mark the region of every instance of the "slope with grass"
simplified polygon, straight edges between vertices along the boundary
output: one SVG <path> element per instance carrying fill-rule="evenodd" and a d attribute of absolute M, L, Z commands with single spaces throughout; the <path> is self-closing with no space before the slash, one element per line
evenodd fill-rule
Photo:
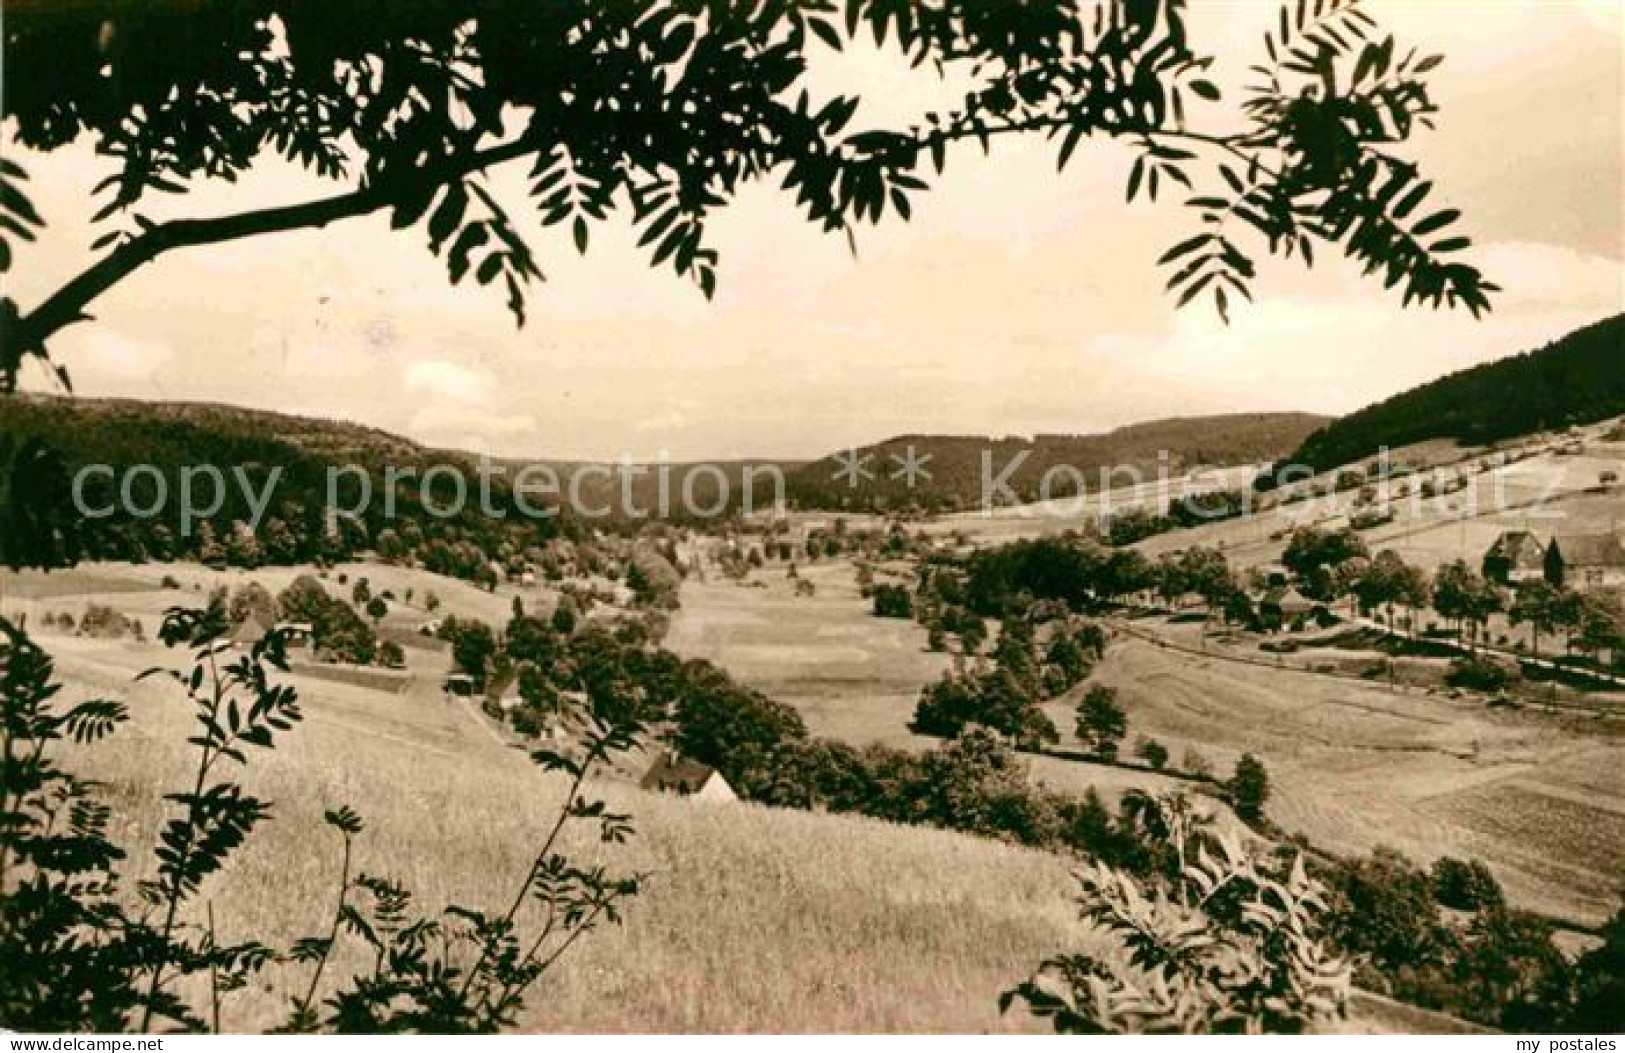
<path fill-rule="evenodd" d="M 1021 1011 L 1000 1015 L 996 996 L 1055 952 L 1100 950 L 1075 916 L 1067 862 L 1060 857 L 967 836 L 864 819 L 653 795 L 613 780 L 599 786 L 613 807 L 633 814 L 638 832 L 629 844 L 607 847 L 584 835 L 565 845 L 576 858 L 649 873 L 646 890 L 629 904 L 623 926 L 602 929 L 577 946 L 526 1007 L 518 1026 L 530 1032 L 962 1033 L 1042 1030 Z M 429 913 L 451 903 L 487 908 L 507 902 L 564 787 L 472 724 L 467 710 L 440 697 L 435 681 L 391 694 L 295 675 L 306 716 L 274 752 L 256 754 L 243 782 L 274 802 L 274 814 L 223 874 L 209 880 L 198 903 L 212 903 L 222 939 L 256 938 L 281 946 L 325 928 L 332 906 L 340 846 L 321 824 L 322 810 L 349 803 L 368 820 L 355 860 L 359 869 L 400 879 Z M 151 875 L 150 851 L 168 807 L 160 795 L 188 779 L 187 710 L 166 684 L 130 681 L 139 669 L 175 658 L 155 645 L 46 636 L 41 642 L 58 654 L 67 702 L 116 694 L 131 702 L 133 721 L 106 743 L 69 747 L 70 764 L 102 782 L 114 812 L 113 837 L 132 851 L 128 881 Z M 261 1031 L 280 1022 L 309 977 L 305 970 L 277 968 L 226 1001 L 223 1019 L 227 1031 Z M 1460 1022 L 1361 995 L 1343 1031 L 1460 1031 Z M 334 957 L 334 971 L 365 969 L 367 958 L 349 943 Z"/>
<path fill-rule="evenodd" d="M 624 927 L 605 930 L 584 942 L 521 1020 L 526 1030 L 741 1031 L 981 1031 L 1031 1027 L 1022 1016 L 1000 1017 L 995 996 L 1044 955 L 1078 942 L 1062 859 L 975 839 L 857 819 L 651 796 L 616 782 L 603 787 L 615 806 L 634 813 L 639 834 L 626 846 L 603 848 L 593 839 L 571 843 L 572 852 L 650 873 L 647 892 L 631 903 Z M 256 755 L 245 782 L 275 802 L 275 815 L 228 872 L 206 889 L 224 936 L 254 936 L 282 945 L 322 927 L 337 876 L 338 848 L 319 834 L 322 809 L 350 803 L 368 818 L 357 864 L 366 871 L 399 877 L 431 911 L 452 901 L 490 908 L 510 896 L 563 785 L 468 725 L 462 709 L 429 690 L 393 695 L 295 676 L 308 717 L 274 753 Z M 156 646 L 46 637 L 69 683 L 68 699 L 115 692 L 131 699 L 133 723 L 107 744 L 79 748 L 74 763 L 107 783 L 116 812 L 115 838 L 138 849 L 149 848 L 166 809 L 159 794 L 186 780 L 186 708 L 163 686 L 129 684 L 136 671 L 164 657 Z M 304 974 L 278 971 L 227 1006 L 228 1027 L 253 1030 L 274 1024 Z"/>
<path fill-rule="evenodd" d="M 1387 844 L 1424 863 L 1443 855 L 1484 859 L 1518 905 L 1589 925 L 1599 924 L 1618 908 L 1618 876 L 1625 868 L 1625 734 L 1610 723 L 1486 709 L 1482 703 L 1316 675 L 1312 672 L 1237 663 L 1155 646 L 1143 639 L 1119 636 L 1096 674 L 1097 681 L 1117 688 L 1132 734 L 1143 733 L 1162 741 L 1177 758 L 1188 747 L 1202 752 L 1224 773 L 1244 751 L 1264 760 L 1273 786 L 1267 813 L 1279 826 L 1335 853 L 1363 853 Z"/>

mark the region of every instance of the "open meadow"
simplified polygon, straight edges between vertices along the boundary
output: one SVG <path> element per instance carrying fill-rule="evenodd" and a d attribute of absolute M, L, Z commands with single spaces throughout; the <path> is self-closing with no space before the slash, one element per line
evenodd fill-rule
<path fill-rule="evenodd" d="M 718 575 L 684 583 L 681 605 L 664 646 L 686 657 L 704 658 L 722 666 L 743 683 L 799 710 L 811 734 L 861 745 L 873 742 L 904 746 L 914 737 L 906 730 L 922 685 L 940 676 L 949 667 L 949 656 L 927 650 L 925 629 L 912 620 L 875 618 L 871 603 L 860 595 L 851 562 L 843 559 L 799 566 L 797 573 L 817 590 L 813 596 L 798 596 L 781 566 L 754 572 L 746 582 L 735 582 Z"/>
<path fill-rule="evenodd" d="M 1403 690 L 1289 668 L 1270 668 L 1161 648 L 1141 639 L 1118 636 L 1095 678 L 1117 689 L 1128 715 L 1130 734 L 1150 734 L 1178 756 L 1187 748 L 1200 751 L 1223 773 L 1246 751 L 1264 759 L 1273 786 L 1267 814 L 1282 828 L 1334 853 L 1362 853 L 1386 844 L 1425 864 L 1442 855 L 1484 859 L 1519 905 L 1586 924 L 1598 924 L 1617 909 L 1619 875 L 1625 871 L 1625 728 L 1594 718 L 1488 709 L 1481 701 Z"/>
<path fill-rule="evenodd" d="M 1115 687 L 1128 714 L 1128 739 L 1144 734 L 1161 742 L 1176 760 L 1194 750 L 1224 777 L 1244 751 L 1264 760 L 1273 786 L 1268 815 L 1285 830 L 1333 853 L 1362 853 L 1384 844 L 1425 864 L 1442 855 L 1485 859 L 1520 905 L 1588 925 L 1598 924 L 1616 910 L 1618 874 L 1625 871 L 1625 729 L 1599 719 L 1489 710 L 1481 703 L 1288 668 L 1259 667 L 1167 649 L 1119 633 L 1090 681 Z M 819 587 L 815 598 L 796 597 L 776 570 L 753 573 L 766 587 L 720 581 L 686 585 L 668 645 L 682 653 L 710 659 L 750 685 L 799 709 L 812 732 L 858 745 L 874 742 L 921 749 L 935 742 L 906 730 L 921 687 L 947 667 L 947 658 L 926 651 L 923 628 L 909 620 L 876 618 L 858 595 L 845 561 L 800 569 Z M 1129 788 L 1155 792 L 1181 785 L 1174 777 L 1047 756 L 1029 758 L 1033 778 L 1059 791 L 1082 793 L 1092 787 L 1110 801 Z M 1045 707 L 1063 736 L 1062 749 L 1075 748 L 1070 731 L 1077 690 Z"/>
<path fill-rule="evenodd" d="M 1058 857 L 948 833 L 736 803 L 719 805 L 641 792 L 623 780 L 599 786 L 616 807 L 633 813 L 638 832 L 628 845 L 603 850 L 592 838 L 571 845 L 584 856 L 650 874 L 647 891 L 629 904 L 625 924 L 585 939 L 528 1008 L 521 1027 L 531 1031 L 981 1031 L 1031 1028 L 1023 1015 L 1000 1016 L 996 996 L 1045 955 L 1078 944 L 1066 863 Z M 349 803 L 368 820 L 359 848 L 359 868 L 399 878 L 431 913 L 452 902 L 489 908 L 510 898 L 564 786 L 505 743 L 474 708 L 440 693 L 444 664 L 413 654 L 414 673 L 398 691 L 376 690 L 295 671 L 305 717 L 274 752 L 252 754 L 244 785 L 274 802 L 274 816 L 199 902 L 214 900 L 222 936 L 286 944 L 325 927 L 337 881 L 340 843 L 321 823 L 322 810 Z M 144 668 L 185 658 L 152 643 L 94 640 L 46 632 L 39 641 L 57 657 L 67 701 L 110 696 L 128 700 L 133 720 L 110 741 L 72 750 L 74 768 L 103 781 L 115 810 L 114 840 L 134 849 L 125 887 L 150 872 L 150 848 L 167 809 L 160 797 L 188 779 L 187 706 L 171 687 L 132 679 Z M 232 1030 L 258 1030 L 277 1023 L 306 974 L 279 970 L 228 1003 L 225 1020 Z M 114 601 L 116 573 L 90 568 L 53 576 L 53 603 Z M 75 594 L 73 580 L 98 591 Z"/>
<path fill-rule="evenodd" d="M 1038 1029 L 1021 1011 L 1000 1015 L 996 997 L 1046 955 L 1091 946 L 1073 911 L 1066 859 L 974 837 L 865 819 L 656 795 L 614 776 L 596 785 L 614 807 L 632 813 L 638 832 L 627 845 L 606 848 L 585 835 L 567 845 L 579 857 L 649 874 L 647 889 L 629 904 L 623 926 L 603 929 L 582 942 L 531 1000 L 519 1025 L 526 1031 L 799 1032 L 975 1032 Z M 400 880 L 431 914 L 451 902 L 484 908 L 507 902 L 562 791 L 562 778 L 542 773 L 470 704 L 441 693 L 445 656 L 412 652 L 407 673 L 390 689 L 339 681 L 318 667 L 293 672 L 305 717 L 272 751 L 251 753 L 244 788 L 273 801 L 273 814 L 197 903 L 213 903 L 222 939 L 256 938 L 281 947 L 324 928 L 330 917 L 339 864 L 339 839 L 320 822 L 324 809 L 350 804 L 366 818 L 356 866 Z M 160 798 L 190 777 L 188 706 L 170 684 L 133 680 L 142 669 L 185 659 L 152 642 L 98 640 L 46 631 L 38 639 L 56 658 L 66 702 L 113 696 L 129 702 L 133 719 L 110 740 L 66 751 L 73 768 L 102 782 L 114 812 L 113 839 L 131 850 L 124 887 L 152 873 L 151 847 L 170 807 Z M 889 670 L 890 700 L 844 708 L 830 683 L 808 683 L 801 697 L 825 726 L 923 746 L 931 742 L 900 730 L 906 685 L 934 672 L 940 655 L 898 665 L 909 651 L 923 652 L 914 622 L 874 620 L 839 584 L 850 565 L 813 568 L 823 608 L 802 599 L 804 617 L 772 616 L 773 590 L 738 590 L 759 600 L 762 623 L 751 634 L 755 646 L 789 648 L 789 640 L 861 641 L 873 670 Z M 215 584 L 221 577 L 192 567 L 175 568 L 184 588 L 151 590 L 146 568 L 87 566 L 39 580 L 5 579 L 8 615 L 25 602 L 72 610 L 87 602 L 112 603 L 140 617 L 198 593 L 188 582 Z M 223 1018 L 229 1031 L 261 1030 L 279 1023 L 309 975 L 279 967 L 227 1000 Z M 1096 786 L 1110 800 L 1126 789 L 1174 785 L 1167 777 L 1033 757 L 1034 778 L 1062 791 Z M 1361 994 L 1347 1031 L 1452 1030 L 1459 1022 Z M 410 571 L 397 581 L 366 564 L 370 579 L 461 597 L 457 583 Z M 354 945 L 334 958 L 337 969 L 359 969 L 364 960 Z M 840 631 L 818 633 L 820 619 Z M 479 598 L 461 598 L 472 614 Z"/>

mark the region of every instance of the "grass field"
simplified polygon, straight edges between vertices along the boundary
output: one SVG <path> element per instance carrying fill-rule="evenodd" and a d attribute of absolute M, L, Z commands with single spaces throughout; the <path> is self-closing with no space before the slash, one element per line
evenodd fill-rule
<path fill-rule="evenodd" d="M 644 793 L 622 778 L 602 784 L 613 803 L 635 814 L 640 833 L 628 847 L 578 849 L 653 875 L 622 927 L 593 936 L 564 965 L 522 1021 L 529 1031 L 971 1031 L 1032 1029 L 1032 1020 L 998 1015 L 995 997 L 1044 956 L 1088 944 L 1073 916 L 1064 860 L 975 838 L 848 817 L 700 803 Z M 1613 909 L 1625 811 L 1619 743 L 1571 727 L 1302 674 L 1206 661 L 1119 639 L 1097 675 L 1122 691 L 1133 735 L 1153 734 L 1178 758 L 1186 745 L 1203 751 L 1223 774 L 1243 749 L 1264 757 L 1276 789 L 1270 816 L 1331 850 L 1356 851 L 1387 842 L 1424 861 L 1441 852 L 1485 857 L 1519 903 L 1592 922 Z M 506 900 L 529 858 L 526 849 L 562 788 L 530 765 L 468 703 L 443 697 L 444 654 L 412 652 L 410 679 L 394 690 L 295 672 L 308 718 L 275 753 L 257 757 L 246 783 L 276 802 L 275 818 L 207 892 L 226 939 L 252 936 L 282 945 L 321 928 L 336 879 L 337 843 L 319 826 L 322 809 L 348 802 L 369 818 L 359 865 L 401 878 L 433 910 L 453 901 L 486 908 Z M 919 687 L 944 667 L 914 622 L 874 618 L 844 561 L 802 568 L 818 593 L 798 598 L 777 568 L 756 575 L 767 587 L 689 582 L 668 645 L 704 657 L 803 711 L 814 734 L 919 747 L 930 744 L 905 730 Z M 131 677 L 168 655 L 156 645 L 42 633 L 76 698 L 111 694 L 131 700 L 136 720 L 109 743 L 82 749 L 82 772 L 106 781 L 116 807 L 115 839 L 136 849 L 130 879 L 141 877 L 164 809 L 159 795 L 183 780 L 185 708 L 155 683 L 132 687 Z M 101 602 L 153 615 L 232 576 L 198 568 L 97 566 L 46 576 L 8 576 L 3 584 L 8 614 Z M 1032 759 L 1034 781 L 1068 792 L 1166 788 L 1172 778 L 1050 758 Z M 435 588 L 450 608 L 489 617 L 512 601 L 428 575 L 363 566 L 376 588 Z M 276 1023 L 301 975 L 280 971 L 227 1006 L 227 1027 L 254 1031 Z M 1375 1002 L 1363 1005 L 1355 1029 L 1442 1028 Z M 163 571 L 183 578 L 180 592 L 152 587 Z"/>
<path fill-rule="evenodd" d="M 814 597 L 797 597 L 783 569 L 771 567 L 750 576 L 765 587 L 731 582 L 714 575 L 706 582 L 687 581 L 665 646 L 682 655 L 716 661 L 742 682 L 798 709 L 812 734 L 859 744 L 876 742 L 902 746 L 912 738 L 906 728 L 923 684 L 940 676 L 948 666 L 948 656 L 927 650 L 925 629 L 911 620 L 874 618 L 871 605 L 860 596 L 850 561 L 841 560 L 802 566 L 797 572 L 816 586 Z"/>
<path fill-rule="evenodd" d="M 1477 703 L 1294 671 L 1259 667 L 1165 650 L 1136 639 L 1118 638 L 1096 676 L 1117 689 L 1128 713 L 1130 734 L 1151 734 L 1179 757 L 1186 747 L 1200 750 L 1224 773 L 1244 751 L 1264 759 L 1273 787 L 1268 813 L 1280 826 L 1334 852 L 1363 852 L 1387 844 L 1424 863 L 1445 854 L 1483 858 L 1519 904 L 1594 925 L 1617 910 L 1619 874 L 1625 873 L 1625 833 L 1617 825 L 1625 810 L 1625 741 L 1618 728 L 1599 721 L 1490 710 Z"/>
<path fill-rule="evenodd" d="M 564 960 L 520 1020 L 527 1031 L 789 1032 L 972 1032 L 1035 1029 L 1033 1019 L 997 1012 L 996 996 L 1048 954 L 1091 947 L 1073 914 L 1067 863 L 1059 857 L 951 833 L 837 816 L 695 801 L 643 793 L 624 780 L 599 784 L 614 806 L 632 812 L 639 831 L 630 844 L 606 849 L 591 838 L 571 845 L 581 856 L 651 873 L 648 889 L 630 904 L 624 926 L 596 933 Z M 338 842 L 319 822 L 323 809 L 350 803 L 369 820 L 356 861 L 361 869 L 400 878 L 431 912 L 451 902 L 487 908 L 506 902 L 528 862 L 528 850 L 563 788 L 506 745 L 471 707 L 441 695 L 438 668 L 419 666 L 413 682 L 393 693 L 296 673 L 306 718 L 273 753 L 256 753 L 244 783 L 274 802 L 274 815 L 224 873 L 208 882 L 196 909 L 213 902 L 222 939 L 257 938 L 282 947 L 325 926 L 337 876 Z M 160 795 L 188 778 L 187 708 L 167 684 L 130 682 L 138 670 L 176 657 L 155 645 L 51 635 L 41 639 L 58 658 L 67 701 L 114 694 L 131 702 L 133 721 L 108 742 L 71 749 L 75 770 L 102 780 L 115 811 L 112 837 L 132 850 L 125 887 L 151 872 L 150 848 L 167 811 Z M 226 1003 L 227 1030 L 257 1031 L 276 1024 L 308 974 L 277 968 Z M 1452 1030 L 1456 1023 L 1378 1000 L 1362 999 L 1347 1031 Z M 1067 790 L 1088 770 L 1109 797 L 1148 777 L 1039 758 L 1034 776 Z M 338 971 L 363 965 L 354 948 L 334 960 Z"/>
<path fill-rule="evenodd" d="M 1093 678 L 1118 690 L 1129 717 L 1128 742 L 1143 734 L 1163 742 L 1176 764 L 1188 749 L 1200 752 L 1223 777 L 1244 751 L 1264 759 L 1274 788 L 1268 814 L 1283 827 L 1333 852 L 1364 852 L 1386 843 L 1425 863 L 1443 854 L 1482 857 L 1521 905 L 1595 925 L 1617 909 L 1619 873 L 1625 872 L 1625 837 L 1550 803 L 1581 800 L 1608 815 L 1625 811 L 1625 732 L 1594 720 L 1486 710 L 1481 703 L 1280 668 L 1250 666 L 1163 649 L 1119 635 Z M 724 583 L 687 586 L 668 646 L 716 662 L 747 683 L 799 709 L 813 733 L 852 742 L 921 747 L 932 744 L 906 731 L 921 686 L 941 671 L 945 658 L 925 651 L 923 630 L 913 622 L 876 618 L 856 595 L 849 565 L 834 563 L 802 571 L 819 584 L 815 599 L 796 598 L 774 572 L 763 574 L 767 589 Z M 1042 756 L 1030 763 L 1034 780 L 1073 794 L 1095 788 L 1110 801 L 1129 788 L 1158 791 L 1178 784 L 1167 777 Z M 1496 787 L 1528 784 L 1558 780 L 1559 791 L 1493 797 L 1513 813 L 1500 819 L 1472 801 Z M 1074 700 L 1069 696 L 1046 706 L 1068 745 Z M 1193 646 L 1200 625 L 1159 627 Z"/>
<path fill-rule="evenodd" d="M 570 957 L 522 1022 L 527 1030 L 770 1031 L 977 1031 L 1029 1028 L 1026 1018 L 997 1014 L 996 995 L 1045 955 L 1078 943 L 1060 858 L 941 832 L 745 805 L 712 805 L 643 793 L 624 783 L 606 783 L 602 790 L 635 816 L 639 832 L 631 844 L 605 853 L 618 866 L 652 872 L 648 891 L 632 903 L 624 927 L 597 934 Z M 563 786 L 484 734 L 468 710 L 429 689 L 392 695 L 296 676 L 308 717 L 273 754 L 257 754 L 245 782 L 276 802 L 275 817 L 223 877 L 206 887 L 225 937 L 254 936 L 280 945 L 321 928 L 336 879 L 337 845 L 319 826 L 322 809 L 350 802 L 370 820 L 358 865 L 399 877 L 432 909 L 453 901 L 489 908 L 507 900 L 527 863 L 526 847 L 547 818 Z M 186 778 L 185 705 L 156 685 L 130 689 L 129 678 L 161 653 L 153 646 L 62 639 L 53 641 L 72 699 L 115 691 L 131 699 L 135 721 L 108 743 L 82 749 L 75 762 L 85 773 L 107 781 L 116 812 L 115 839 L 139 849 L 150 845 L 165 810 L 158 795 Z M 302 973 L 278 972 L 227 1007 L 228 1027 L 253 1030 L 274 1024 Z M 590 857 L 605 851 L 594 843 L 574 846 Z"/>

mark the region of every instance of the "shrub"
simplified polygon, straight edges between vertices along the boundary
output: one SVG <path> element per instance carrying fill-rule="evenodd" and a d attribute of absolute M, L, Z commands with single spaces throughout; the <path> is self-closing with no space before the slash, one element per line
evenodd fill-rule
<path fill-rule="evenodd" d="M 1059 740 L 1058 731 L 1039 706 L 1031 684 L 1025 683 L 1009 668 L 998 666 L 991 669 L 964 675 L 948 674 L 922 690 L 910 728 L 918 733 L 953 738 L 975 724 L 1009 737 L 1020 749 L 1036 749 Z"/>
<path fill-rule="evenodd" d="M 1180 768 L 1189 775 L 1201 778 L 1211 778 L 1213 771 L 1212 763 L 1206 756 L 1193 748 L 1187 748 L 1181 757 Z"/>
<path fill-rule="evenodd" d="M 1446 675 L 1446 683 L 1450 686 L 1464 690 L 1497 693 L 1506 690 L 1517 684 L 1521 678 L 1517 670 L 1485 657 L 1464 657 L 1453 660 Z"/>
<path fill-rule="evenodd" d="M 78 633 L 98 639 L 120 639 L 133 632 L 133 624 L 131 620 L 111 607 L 92 603 L 87 606 L 78 623 Z"/>
<path fill-rule="evenodd" d="M 396 669 L 404 668 L 406 661 L 404 651 L 398 642 L 391 640 L 380 643 L 377 653 L 377 662 L 387 668 Z"/>
<path fill-rule="evenodd" d="M 913 600 L 908 590 L 898 584 L 885 583 L 876 586 L 873 591 L 873 608 L 876 616 L 890 618 L 907 619 L 913 617 Z"/>
<path fill-rule="evenodd" d="M 1251 860 L 1233 840 L 1220 840 L 1215 855 L 1186 830 L 1171 834 L 1188 861 L 1172 879 L 1146 882 L 1096 862 L 1079 873 L 1081 915 L 1110 946 L 1104 954 L 1073 954 L 1046 960 L 1031 978 L 1001 996 L 1002 1010 L 1018 999 L 1061 1034 L 1178 1033 L 1300 1033 L 1346 1016 L 1352 981 L 1352 968 L 1332 951 L 1323 937 L 1324 890 L 1306 871 L 1299 855 L 1286 867 Z"/>
<path fill-rule="evenodd" d="M 1154 769 L 1160 770 L 1166 765 L 1169 755 L 1167 748 L 1157 741 L 1142 736 L 1137 740 L 1135 748 L 1136 754 Z"/>
<path fill-rule="evenodd" d="M 1261 761 L 1249 754 L 1243 754 L 1237 763 L 1232 777 L 1227 784 L 1231 802 L 1238 816 L 1250 824 L 1257 825 L 1264 821 L 1263 809 L 1270 793 L 1267 772 Z"/>
<path fill-rule="evenodd" d="M 1431 872 L 1434 898 L 1441 904 L 1457 910 L 1474 912 L 1504 906 L 1504 894 L 1499 883 L 1485 865 L 1480 860 L 1464 861 L 1451 857 L 1442 857 L 1434 863 Z"/>
<path fill-rule="evenodd" d="M 181 588 L 181 584 L 173 575 L 164 574 L 160 582 L 160 588 L 168 590 Z"/>

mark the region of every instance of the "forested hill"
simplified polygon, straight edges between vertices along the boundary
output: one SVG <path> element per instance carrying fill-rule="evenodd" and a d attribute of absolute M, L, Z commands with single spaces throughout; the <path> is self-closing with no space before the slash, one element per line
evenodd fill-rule
<path fill-rule="evenodd" d="M 425 509 L 415 481 L 397 490 L 397 513 L 386 522 L 381 513 L 384 469 L 392 467 L 414 481 L 436 464 L 462 466 L 471 490 L 476 482 L 474 454 L 429 449 L 394 434 L 361 425 L 216 404 L 22 395 L 0 401 L 0 432 L 41 439 L 60 452 L 71 472 L 85 465 L 112 465 L 120 475 L 87 477 L 90 504 L 103 508 L 130 467 L 153 465 L 174 501 L 183 466 L 216 465 L 228 478 L 222 507 L 208 516 L 209 526 L 181 536 L 172 510 L 153 518 L 119 514 L 89 523 L 92 554 L 129 558 L 187 557 L 236 563 L 302 562 L 364 548 L 403 548 L 442 572 L 474 577 L 483 570 L 490 554 L 497 556 L 555 530 L 573 535 L 583 522 L 565 510 L 555 518 L 524 523 L 481 516 L 473 497 L 463 514 L 442 518 Z M 692 465 L 668 465 L 672 494 L 692 490 L 694 503 L 714 515 L 738 508 L 746 468 L 775 468 L 785 476 L 785 494 L 793 506 L 832 511 L 947 510 L 979 507 L 986 455 L 992 472 L 1023 500 L 1037 499 L 1044 474 L 1059 465 L 1074 469 L 1093 493 L 1105 468 L 1129 465 L 1153 479 L 1164 463 L 1172 475 L 1192 467 L 1268 462 L 1283 456 L 1327 418 L 1292 412 L 1167 419 L 1137 424 L 1098 435 L 1042 435 L 1032 438 L 926 435 L 900 436 L 857 451 L 867 467 L 856 488 L 839 475 L 840 453 L 811 462 L 718 462 L 688 479 Z M 593 525 L 615 528 L 624 524 L 623 488 L 641 518 L 657 512 L 659 476 L 645 469 L 627 478 L 595 470 L 573 485 L 581 463 L 498 461 L 507 474 L 493 479 L 495 501 L 504 503 L 503 483 L 524 463 L 544 464 L 558 472 L 560 490 L 609 513 Z M 370 478 L 375 501 L 333 538 L 322 513 L 330 468 L 356 465 Z M 251 521 L 251 498 L 229 473 L 238 468 L 259 488 L 273 467 L 281 470 L 277 489 L 255 539 L 236 524 Z M 156 499 L 150 472 L 137 477 L 134 505 L 145 509 Z M 898 469 L 911 448 L 924 472 L 910 487 Z M 342 503 L 350 505 L 359 472 L 345 475 Z M 450 498 L 439 478 L 433 496 L 440 507 Z M 678 502 L 666 514 L 685 519 Z M 1049 496 L 1071 496 L 1060 485 Z"/>
<path fill-rule="evenodd" d="M 1304 413 L 1243 413 L 1224 415 L 1165 419 L 1135 424 L 1100 434 L 994 438 L 975 436 L 907 435 L 855 450 L 868 474 L 860 476 L 855 487 L 850 474 L 841 474 L 846 452 L 835 453 L 797 468 L 788 476 L 787 489 L 792 502 L 801 507 L 834 510 L 893 510 L 915 507 L 926 510 L 976 509 L 982 499 L 984 456 L 991 457 L 991 476 L 998 479 L 1017 460 L 1020 464 L 1003 481 L 1023 502 L 1039 499 L 1041 482 L 1051 469 L 1069 467 L 1082 474 L 1089 493 L 1099 489 L 1101 469 L 1128 465 L 1154 478 L 1164 454 L 1171 474 L 1196 466 L 1215 467 L 1274 461 L 1296 447 L 1311 432 L 1325 424 L 1328 418 Z M 911 447 L 930 478 L 916 477 L 911 487 L 900 470 Z M 1048 494 L 1055 498 L 1071 496 L 1057 484 Z M 1057 471 L 1051 481 L 1058 484 L 1070 473 Z"/>
<path fill-rule="evenodd" d="M 99 470 L 83 475 L 84 506 L 113 511 L 81 521 L 83 556 L 136 559 L 194 558 L 215 564 L 297 563 L 338 558 L 365 548 L 419 559 L 432 570 L 469 579 L 488 574 L 490 558 L 548 537 L 569 524 L 564 518 L 491 517 L 480 513 L 477 470 L 472 456 L 431 450 L 391 433 L 361 425 L 215 404 L 22 395 L 0 399 L 0 441 L 37 440 L 59 455 L 71 477 L 87 466 L 110 466 L 113 476 Z M 437 464 L 457 469 L 468 489 L 465 502 L 456 509 L 456 484 L 445 471 L 433 478 L 426 494 L 419 481 Z M 385 468 L 394 468 L 410 481 L 398 486 L 392 515 L 383 500 Z M 182 523 L 182 480 L 191 470 L 192 506 L 204 514 L 194 522 Z M 337 480 L 337 506 L 357 514 L 331 518 L 325 513 L 330 475 Z M 492 506 L 514 512 L 500 479 L 492 481 Z M 205 466 L 217 468 L 224 484 L 217 496 L 213 482 L 197 472 Z M 363 505 L 359 497 L 364 474 L 373 499 Z M 263 505 L 257 531 L 249 531 L 257 503 Z M 118 499 L 127 479 L 129 503 Z"/>
<path fill-rule="evenodd" d="M 1625 315 L 1618 315 L 1579 329 L 1542 348 L 1454 373 L 1336 420 L 1307 437 L 1289 460 L 1323 470 L 1362 460 L 1385 448 L 1395 448 L 1429 439 L 1449 438 L 1473 445 L 1482 445 L 1545 430 L 1588 423 L 1625 413 Z"/>

